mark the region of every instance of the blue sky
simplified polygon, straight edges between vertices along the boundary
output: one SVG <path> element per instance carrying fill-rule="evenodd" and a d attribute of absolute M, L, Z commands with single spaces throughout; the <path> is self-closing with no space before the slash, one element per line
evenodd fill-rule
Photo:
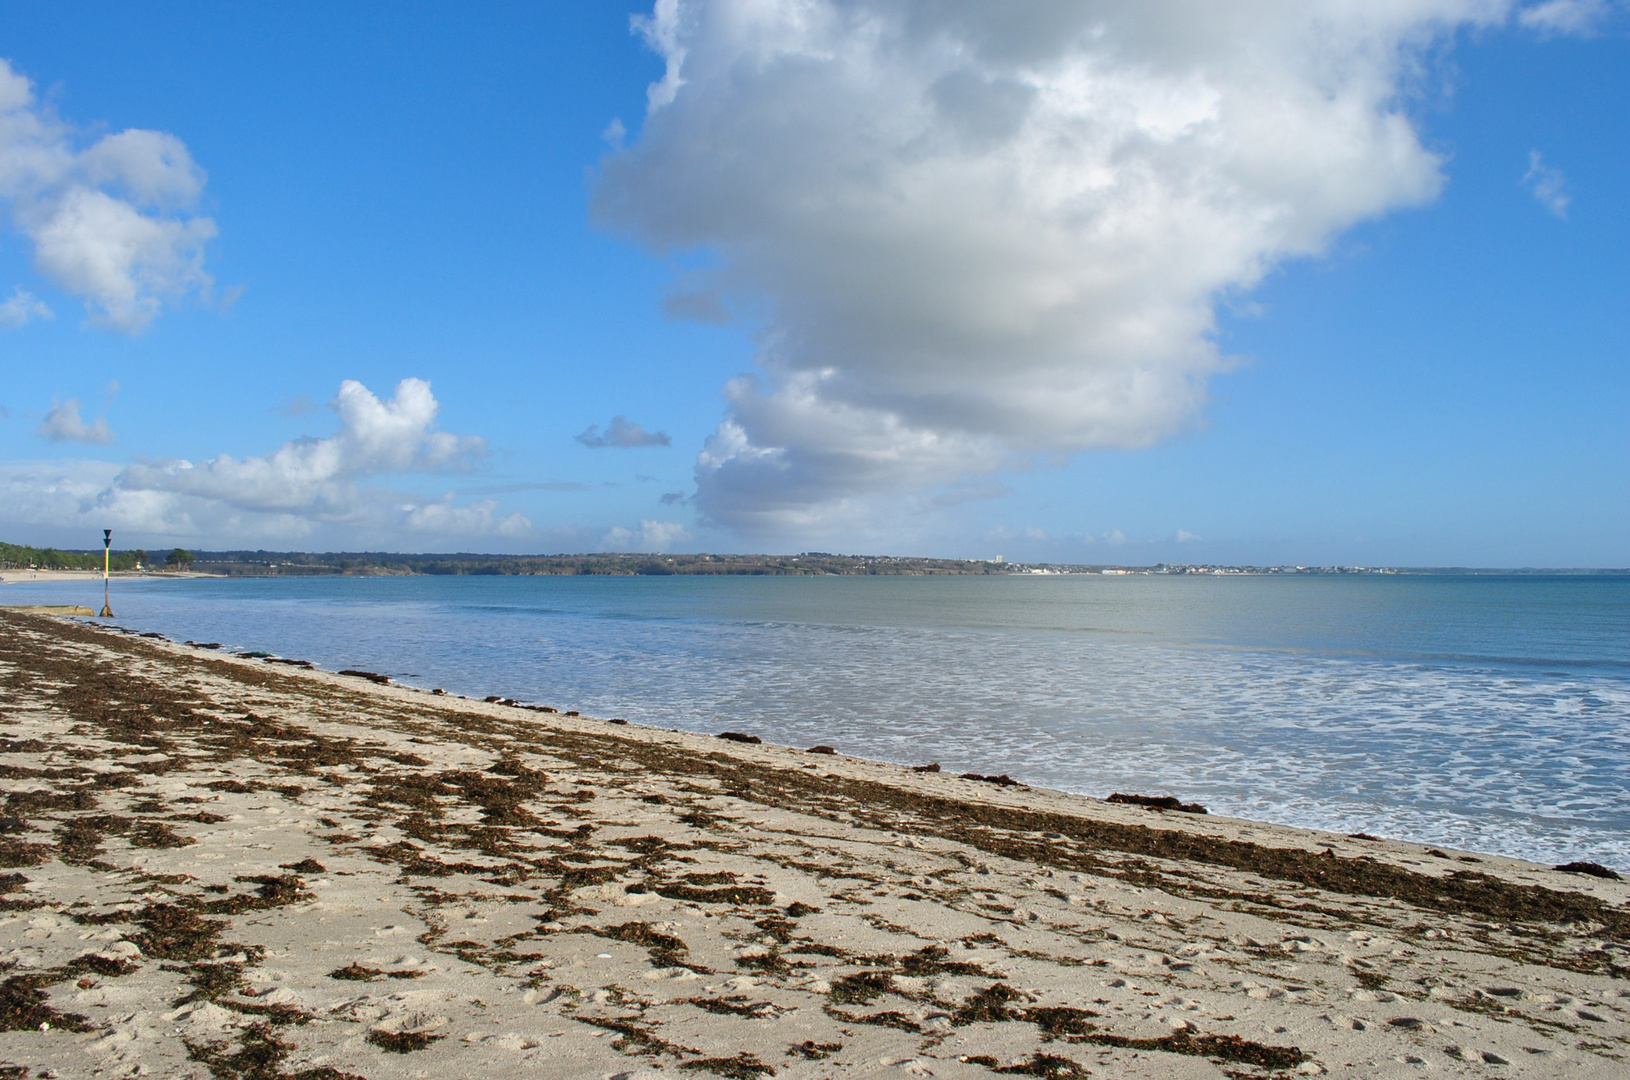
<path fill-rule="evenodd" d="M 1591 566 L 1630 565 L 1630 16 L 1617 4 L 1464 0 L 1205 6 L 1205 27 L 1181 4 L 933 5 L 857 0 L 796 23 L 765 3 L 750 26 L 731 2 L 662 4 L 215 6 L 0 5 L 0 333 L 0 537 L 87 548 L 107 524 L 130 546 L 513 551 L 810 549 L 1117 563 L 1164 561 Z"/>

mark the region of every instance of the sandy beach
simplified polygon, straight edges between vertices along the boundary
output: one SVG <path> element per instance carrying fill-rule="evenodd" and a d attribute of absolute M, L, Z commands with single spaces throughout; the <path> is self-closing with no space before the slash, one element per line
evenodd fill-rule
<path fill-rule="evenodd" d="M 51 569 L 0 569 L 0 585 L 30 582 L 70 583 L 81 582 L 89 586 L 102 583 L 103 570 Z M 189 578 L 209 576 L 190 571 L 152 570 L 115 570 L 108 575 L 113 579 L 176 578 Z"/>
<path fill-rule="evenodd" d="M 656 1077 L 1219 1077 L 1620 1076 L 1630 1044 L 1630 884 L 1488 856 L 1099 801 L 1010 783 L 552 712 L 513 703 L 474 701 L 114 631 L 47 615 L 0 611 L 0 757 L 6 803 L 0 831 L 0 1077 Z"/>

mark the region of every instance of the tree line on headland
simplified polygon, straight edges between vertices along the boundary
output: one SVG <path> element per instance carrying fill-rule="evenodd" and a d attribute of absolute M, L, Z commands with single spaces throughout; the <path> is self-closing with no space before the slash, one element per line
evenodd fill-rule
<path fill-rule="evenodd" d="M 63 569 L 102 570 L 104 565 L 104 552 L 99 550 L 83 551 L 74 550 L 66 551 L 49 547 L 43 548 L 0 542 L 0 569 Z M 113 550 L 108 559 L 109 568 L 116 571 L 129 571 L 155 567 L 155 563 L 144 549 Z M 163 557 L 164 565 L 172 569 L 187 569 L 197 558 L 186 549 L 176 548 Z"/>

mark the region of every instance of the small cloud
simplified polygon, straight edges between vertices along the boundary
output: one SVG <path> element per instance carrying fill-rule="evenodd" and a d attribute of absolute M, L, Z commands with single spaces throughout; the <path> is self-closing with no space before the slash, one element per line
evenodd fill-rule
<path fill-rule="evenodd" d="M 295 417 L 313 414 L 318 410 L 315 401 L 308 395 L 302 394 L 283 398 L 274 408 L 275 412 L 285 417 Z"/>
<path fill-rule="evenodd" d="M 590 448 L 603 448 L 607 447 L 628 448 L 659 445 L 664 446 L 671 445 L 671 438 L 667 433 L 658 431 L 647 432 L 640 425 L 629 422 L 622 414 L 613 418 L 605 433 L 601 434 L 598 425 L 592 425 L 576 437 L 576 441 Z"/>
<path fill-rule="evenodd" d="M 1543 35 L 1560 34 L 1588 34 L 1608 13 L 1609 5 L 1606 0 L 1545 0 L 1540 3 L 1524 8 L 1518 12 L 1517 18 L 1520 25 L 1538 31 Z"/>
<path fill-rule="evenodd" d="M 1023 538 L 1031 540 L 1044 541 L 1052 538 L 1045 530 L 1037 527 L 1026 527 L 1022 532 Z"/>
<path fill-rule="evenodd" d="M 56 316 L 51 308 L 31 293 L 18 286 L 11 297 L 0 304 L 0 328 L 11 329 L 18 329 L 35 320 L 53 321 Z"/>
<path fill-rule="evenodd" d="M 681 504 L 685 501 L 686 495 L 682 491 L 664 493 L 659 500 L 662 505 L 669 506 Z"/>
<path fill-rule="evenodd" d="M 618 526 L 610 529 L 602 539 L 605 549 L 652 553 L 666 551 L 674 544 L 689 538 L 688 532 L 681 523 L 650 520 L 642 520 L 637 531 Z"/>
<path fill-rule="evenodd" d="M 453 505 L 450 495 L 441 501 L 419 504 L 405 504 L 401 507 L 403 527 L 412 532 L 445 535 L 522 537 L 532 532 L 531 521 L 518 512 L 503 516 L 496 515 L 498 500 L 483 500 L 464 506 Z"/>
<path fill-rule="evenodd" d="M 1539 150 L 1530 150 L 1529 167 L 1520 182 L 1529 189 L 1537 201 L 1556 217 L 1565 220 L 1571 199 L 1565 189 L 1565 177 L 1560 170 L 1544 165 Z"/>
<path fill-rule="evenodd" d="M 71 398 L 64 402 L 53 397 L 53 406 L 35 432 L 40 436 L 53 442 L 68 441 L 96 444 L 109 444 L 115 439 L 104 417 L 97 417 L 94 423 L 87 425 L 80 416 L 80 405 L 77 399 Z"/>
<path fill-rule="evenodd" d="M 613 150 L 622 150 L 626 139 L 627 130 L 620 118 L 613 118 L 606 128 L 601 132 L 601 137 Z"/>
<path fill-rule="evenodd" d="M 1116 529 L 1101 534 L 1101 538 L 1104 542 L 1112 544 L 1124 544 L 1128 539 L 1122 530 Z"/>
<path fill-rule="evenodd" d="M 1183 529 L 1178 529 L 1176 535 L 1177 542 L 1182 543 L 1201 541 L 1202 538 L 1198 535 L 1187 531 Z"/>

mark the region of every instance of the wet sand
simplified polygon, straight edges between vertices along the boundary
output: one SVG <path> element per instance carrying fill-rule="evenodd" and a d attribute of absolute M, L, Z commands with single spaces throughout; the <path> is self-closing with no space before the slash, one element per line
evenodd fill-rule
<path fill-rule="evenodd" d="M 0 1076 L 351 1077 L 900 1077 L 1619 1076 L 1630 1044 L 1630 884 L 1497 858 L 1122 804 L 822 754 L 453 698 L 16 612 L 0 612 Z"/>

